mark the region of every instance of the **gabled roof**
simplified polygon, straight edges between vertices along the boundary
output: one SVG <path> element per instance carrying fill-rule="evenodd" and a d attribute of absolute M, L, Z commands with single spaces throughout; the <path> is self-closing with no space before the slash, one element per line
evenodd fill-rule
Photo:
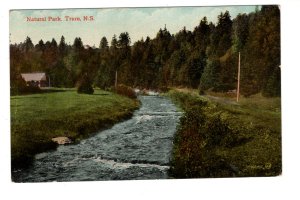
<path fill-rule="evenodd" d="M 25 73 L 21 74 L 21 75 L 26 82 L 33 81 L 43 81 L 41 80 L 45 81 L 47 80 L 46 77 L 45 73 Z"/>

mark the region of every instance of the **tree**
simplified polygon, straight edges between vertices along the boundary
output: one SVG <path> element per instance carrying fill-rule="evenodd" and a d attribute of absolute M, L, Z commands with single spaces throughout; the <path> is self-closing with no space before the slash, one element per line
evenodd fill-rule
<path fill-rule="evenodd" d="M 66 45 L 64 36 L 61 36 L 61 38 L 60 42 L 58 46 L 59 53 L 61 57 L 64 57 L 67 53 L 67 45 Z"/>
<path fill-rule="evenodd" d="M 217 91 L 224 92 L 228 92 L 226 91 L 231 90 L 236 89 L 237 85 L 237 75 L 238 57 L 238 53 L 233 52 L 232 48 L 231 48 L 221 57 L 220 58 L 220 74 L 218 79 L 219 81 L 219 87 L 214 89 Z"/>
<path fill-rule="evenodd" d="M 131 50 L 130 46 L 131 40 L 129 35 L 128 32 L 124 32 L 119 35 L 118 46 L 118 51 L 119 49 L 117 56 L 118 54 L 117 60 L 118 58 L 117 73 L 116 71 L 118 78 L 118 84 L 123 83 L 123 84 L 132 85 L 133 83 L 133 78 L 131 73 L 133 70 L 131 69 L 130 62 Z"/>
<path fill-rule="evenodd" d="M 73 48 L 77 51 L 83 50 L 84 49 L 82 41 L 80 37 L 76 37 L 73 44 Z"/>
<path fill-rule="evenodd" d="M 114 34 L 111 41 L 111 47 L 112 49 L 116 49 L 118 46 L 118 42 L 115 34 Z"/>
<path fill-rule="evenodd" d="M 11 77 L 15 77 L 22 72 L 45 71 L 50 77 L 55 86 L 70 87 L 82 81 L 84 76 L 88 77 L 90 83 L 106 89 L 114 85 L 116 74 L 118 75 L 118 84 L 124 84 L 135 87 L 158 88 L 166 86 L 179 86 L 196 88 L 199 86 L 201 90 L 212 89 L 216 91 L 226 91 L 236 88 L 238 52 L 241 52 L 241 94 L 247 96 L 260 92 L 266 96 L 280 96 L 280 90 L 280 43 L 280 11 L 278 6 L 262 6 L 261 10 L 247 14 L 240 14 L 232 20 L 228 11 L 219 14 L 217 23 L 208 22 L 206 17 L 202 18 L 192 32 L 185 27 L 171 35 L 166 26 L 159 29 L 154 39 L 148 37 L 135 42 L 131 47 L 131 40 L 128 32 L 122 32 L 118 37 L 114 35 L 109 46 L 105 36 L 101 38 L 99 46 L 100 50 L 91 48 L 85 49 L 81 38 L 76 37 L 72 46 L 66 45 L 64 36 L 61 36 L 59 46 L 54 39 L 45 42 L 41 39 L 35 47 L 28 36 L 23 43 L 10 46 L 11 56 Z"/>
<path fill-rule="evenodd" d="M 199 51 L 194 51 L 192 55 L 188 58 L 187 62 L 188 68 L 189 86 L 189 87 L 196 88 L 198 87 L 200 83 L 200 79 L 204 69 L 206 65 L 206 59 L 207 59 L 204 51 L 198 52 Z"/>
<path fill-rule="evenodd" d="M 200 81 L 200 91 L 217 88 L 220 86 L 219 80 L 220 72 L 220 63 L 219 59 L 215 59 L 209 59 L 202 75 Z"/>
<path fill-rule="evenodd" d="M 145 52 L 147 47 L 147 43 L 142 39 L 138 41 L 133 44 L 131 52 L 130 65 L 131 65 L 133 69 L 131 73 L 132 73 L 132 77 L 133 79 L 132 81 L 135 86 L 137 85 L 142 86 L 144 85 L 144 81 L 145 65 L 144 52 Z"/>
<path fill-rule="evenodd" d="M 51 86 L 54 87 L 65 87 L 69 88 L 74 87 L 74 84 L 72 78 L 72 73 L 67 69 L 63 60 L 59 60 L 55 66 L 48 72 L 48 76 L 50 76 L 51 80 Z"/>
<path fill-rule="evenodd" d="M 106 37 L 102 37 L 101 41 L 100 42 L 99 48 L 102 50 L 104 50 L 108 49 L 108 42 Z"/>
<path fill-rule="evenodd" d="M 124 32 L 120 34 L 118 44 L 119 48 L 124 49 L 128 48 L 130 46 L 131 40 L 129 35 L 128 32 Z"/>
<path fill-rule="evenodd" d="M 43 52 L 45 49 L 45 45 L 43 41 L 44 40 L 40 40 L 39 42 L 35 47 L 37 51 L 39 51 Z"/>
<path fill-rule="evenodd" d="M 78 84 L 77 88 L 77 92 L 80 93 L 88 94 L 92 94 L 94 93 L 94 89 L 93 88 L 90 80 L 87 74 L 84 74 L 81 78 Z"/>
<path fill-rule="evenodd" d="M 231 38 L 232 24 L 231 17 L 228 11 L 227 11 L 223 14 L 219 15 L 219 21 L 217 27 L 216 27 L 218 31 L 216 31 L 220 34 L 221 34 L 220 40 L 218 44 L 217 53 L 217 55 L 221 56 L 225 54 L 227 50 L 231 47 L 232 43 Z"/>
<path fill-rule="evenodd" d="M 30 37 L 27 36 L 23 45 L 23 50 L 26 52 L 30 51 L 34 49 L 34 46 Z"/>
<path fill-rule="evenodd" d="M 278 67 L 274 69 L 273 74 L 269 77 L 266 85 L 264 89 L 262 94 L 265 96 L 269 97 L 280 96 L 281 94 L 281 84 L 280 86 L 281 79 L 280 66 L 278 66 Z"/>
<path fill-rule="evenodd" d="M 195 39 L 196 47 L 201 50 L 204 51 L 206 51 L 207 45 L 208 47 L 210 40 L 209 42 L 210 30 L 210 26 L 207 21 L 207 19 L 205 16 L 200 22 L 200 24 L 196 27 L 195 28 L 193 34 Z"/>
<path fill-rule="evenodd" d="M 249 19 L 248 15 L 244 14 L 239 14 L 233 21 L 232 29 L 233 29 L 232 35 L 233 41 L 233 48 L 235 52 L 238 52 L 242 50 L 246 43 L 248 38 L 249 32 Z"/>
<path fill-rule="evenodd" d="M 184 51 L 185 50 L 179 49 L 175 51 L 174 51 L 166 63 L 166 64 L 164 67 L 164 75 L 166 83 L 167 83 L 171 86 L 177 86 L 181 84 L 179 76 L 180 72 L 179 71 L 185 62 L 187 58 L 187 56 Z"/>
<path fill-rule="evenodd" d="M 52 37 L 51 43 L 52 44 L 50 44 L 52 48 L 57 48 L 57 43 L 55 39 L 53 38 Z"/>
<path fill-rule="evenodd" d="M 213 31 L 212 33 L 210 42 L 211 46 L 212 55 L 215 55 L 219 57 L 224 55 L 229 48 L 230 48 L 232 43 L 231 39 L 232 25 L 231 17 L 228 11 L 227 11 L 224 13 L 220 12 L 222 13 L 218 16 L 218 21 L 217 25 Z"/>
<path fill-rule="evenodd" d="M 249 35 L 243 51 L 242 52 L 242 57 L 243 63 L 241 66 L 241 93 L 248 96 L 262 91 L 264 95 L 270 96 L 269 95 L 273 96 L 271 85 L 273 85 L 273 90 L 278 91 L 277 95 L 280 95 L 278 88 L 280 88 L 280 78 L 273 78 L 270 81 L 270 77 L 275 77 L 279 74 L 278 71 L 278 66 L 280 66 L 280 11 L 278 6 L 263 6 L 260 12 L 250 15 L 249 22 Z"/>

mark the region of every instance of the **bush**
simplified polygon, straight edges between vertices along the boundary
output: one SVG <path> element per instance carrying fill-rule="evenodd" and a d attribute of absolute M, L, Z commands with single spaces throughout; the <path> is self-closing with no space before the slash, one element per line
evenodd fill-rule
<path fill-rule="evenodd" d="M 178 178 L 216 177 L 227 177 L 235 175 L 230 166 L 225 158 L 216 154 L 216 151 L 220 148 L 225 148 L 234 145 L 237 141 L 235 132 L 230 127 L 226 120 L 221 117 L 222 113 L 217 111 L 215 108 L 206 101 L 198 97 L 183 93 L 173 93 L 171 97 L 174 100 L 179 103 L 185 112 L 184 116 L 181 118 L 179 128 L 175 135 L 174 142 L 174 147 L 169 172 L 171 176 Z"/>
<path fill-rule="evenodd" d="M 116 86 L 118 87 L 114 87 L 112 91 L 113 91 L 118 94 L 124 96 L 134 99 L 138 97 L 137 96 L 135 92 L 132 88 L 122 84 L 118 85 Z"/>
<path fill-rule="evenodd" d="M 91 82 L 87 76 L 88 75 L 84 75 L 78 84 L 77 88 L 77 92 L 80 93 L 89 94 L 93 94 L 94 92 L 94 90 L 92 86 Z"/>
<path fill-rule="evenodd" d="M 205 95 L 205 91 L 201 88 L 199 86 L 199 95 Z"/>
<path fill-rule="evenodd" d="M 259 108 L 265 110 L 261 101 L 251 99 L 241 105 L 234 106 L 223 104 L 216 104 L 212 102 L 207 102 L 200 97 L 178 92 L 171 92 L 170 96 L 185 112 L 177 129 L 173 143 L 174 145 L 170 165 L 169 173 L 171 177 L 178 178 L 217 177 L 237 177 L 260 176 L 275 176 L 281 174 L 281 152 L 280 115 L 279 111 L 269 112 L 262 112 Z M 275 119 L 278 123 L 274 124 Z M 256 107 L 259 102 L 260 106 Z"/>
<path fill-rule="evenodd" d="M 17 75 L 15 79 L 11 81 L 11 91 L 10 89 L 11 95 L 34 94 L 35 93 L 40 93 L 41 91 L 41 90 L 38 86 L 32 85 L 27 85 L 25 81 L 22 77 L 21 75 Z"/>
<path fill-rule="evenodd" d="M 215 177 L 224 177 L 233 176 L 233 173 L 226 161 L 221 157 L 215 153 L 217 148 L 221 147 L 227 144 L 227 140 L 234 136 L 232 131 L 229 127 L 227 123 L 222 120 L 219 112 L 211 116 L 205 111 L 205 103 L 202 103 L 203 106 L 195 105 L 185 110 L 185 114 L 181 119 L 180 124 L 180 128 L 177 132 L 174 141 L 174 147 L 173 156 L 171 162 L 170 175 L 179 178 Z"/>
<path fill-rule="evenodd" d="M 169 91 L 170 89 L 166 86 L 161 86 L 160 88 L 159 86 L 159 91 L 165 93 Z"/>

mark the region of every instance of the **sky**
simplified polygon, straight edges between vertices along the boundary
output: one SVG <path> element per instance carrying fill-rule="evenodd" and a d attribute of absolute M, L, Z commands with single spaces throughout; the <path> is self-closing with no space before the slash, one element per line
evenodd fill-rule
<path fill-rule="evenodd" d="M 209 22 L 216 23 L 218 15 L 222 12 L 229 11 L 232 19 L 239 13 L 247 13 L 255 11 L 255 6 L 226 6 L 222 7 L 175 7 L 153 8 L 133 8 L 77 9 L 43 10 L 11 10 L 9 23 L 10 27 L 10 44 L 19 43 L 24 41 L 28 35 L 34 44 L 38 43 L 41 39 L 45 42 L 54 39 L 58 42 L 63 34 L 67 43 L 73 44 L 75 37 L 81 37 L 84 44 L 98 47 L 101 39 L 104 35 L 108 39 L 109 43 L 114 34 L 118 37 L 120 33 L 128 31 L 132 44 L 136 41 L 147 37 L 154 38 L 160 28 L 167 27 L 171 34 L 175 34 L 185 26 L 187 30 L 193 30 L 199 23 L 202 18 L 206 16 Z M 46 17 L 46 21 L 40 22 L 34 21 L 28 21 L 26 17 L 39 18 Z M 79 17 L 82 21 L 66 21 L 64 16 Z M 82 16 L 93 16 L 94 21 L 84 21 Z M 62 21 L 48 21 L 48 17 L 60 17 Z"/>

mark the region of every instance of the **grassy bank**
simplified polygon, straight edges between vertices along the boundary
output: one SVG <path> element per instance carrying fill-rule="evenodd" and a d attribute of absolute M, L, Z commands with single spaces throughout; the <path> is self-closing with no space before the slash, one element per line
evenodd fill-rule
<path fill-rule="evenodd" d="M 174 148 L 171 162 L 170 175 L 177 178 L 216 177 L 228 177 L 267 176 L 275 176 L 281 174 L 281 121 L 280 98 L 264 98 L 259 95 L 254 96 L 250 98 L 242 98 L 239 103 L 235 103 L 232 99 L 225 97 L 212 98 L 211 96 L 200 96 L 196 93 L 185 91 L 176 91 L 172 90 L 167 94 L 186 112 L 182 118 L 174 140 Z"/>
<path fill-rule="evenodd" d="M 55 148 L 56 144 L 50 140 L 54 137 L 65 136 L 70 138 L 75 142 L 80 140 L 101 129 L 107 128 L 119 121 L 131 116 L 134 110 L 139 106 L 139 102 L 116 94 L 96 89 L 94 95 L 79 94 L 74 90 L 61 90 L 59 91 L 53 91 L 49 93 L 36 94 L 20 96 L 11 96 L 11 142 L 12 164 L 12 168 L 26 166 L 31 162 L 33 157 L 36 153 Z"/>

